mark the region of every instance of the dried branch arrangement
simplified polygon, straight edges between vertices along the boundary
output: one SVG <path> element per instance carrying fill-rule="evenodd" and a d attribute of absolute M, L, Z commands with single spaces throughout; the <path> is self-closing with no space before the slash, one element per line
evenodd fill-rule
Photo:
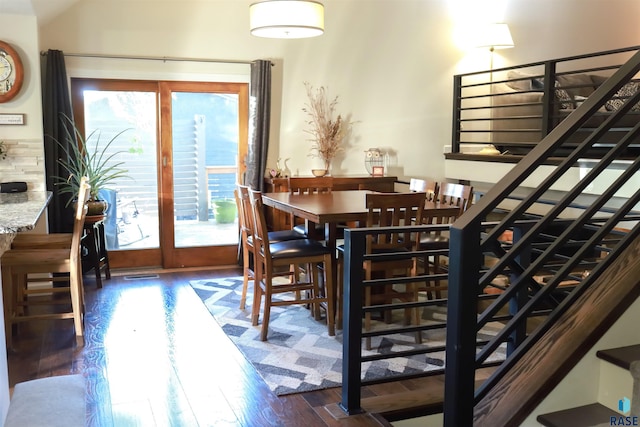
<path fill-rule="evenodd" d="M 304 82 L 309 100 L 309 103 L 302 109 L 309 117 L 307 123 L 311 127 L 305 131 L 314 137 L 309 140 L 313 142 L 309 156 L 323 159 L 326 169 L 338 152 L 343 151 L 342 142 L 348 128 L 349 123 L 344 121 L 339 113 L 334 120 L 335 108 L 338 101 L 337 96 L 330 101 L 328 100 L 325 87 L 321 86 L 315 90 L 308 82 Z"/>

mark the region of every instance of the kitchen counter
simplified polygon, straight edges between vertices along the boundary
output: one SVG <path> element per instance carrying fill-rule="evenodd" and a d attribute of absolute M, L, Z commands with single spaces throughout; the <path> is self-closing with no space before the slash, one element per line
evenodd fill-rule
<path fill-rule="evenodd" d="M 12 193 L 0 193 L 0 234 L 12 234 L 33 229 L 36 223 L 44 211 L 51 197 L 51 192 L 37 191 L 32 192 Z"/>

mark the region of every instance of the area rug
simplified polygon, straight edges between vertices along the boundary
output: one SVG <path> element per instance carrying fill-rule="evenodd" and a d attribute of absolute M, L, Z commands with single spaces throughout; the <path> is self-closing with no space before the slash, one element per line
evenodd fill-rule
<path fill-rule="evenodd" d="M 239 304 L 242 287 L 242 276 L 207 280 L 193 280 L 190 284 L 224 332 L 240 350 L 276 395 L 284 395 L 341 386 L 342 379 L 342 332 L 337 330 L 335 337 L 329 337 L 325 321 L 316 321 L 304 306 L 296 305 L 272 308 L 267 342 L 260 341 L 260 325 L 252 326 L 250 317 L 252 294 L 248 294 L 246 310 L 239 310 Z M 406 357 L 363 363 L 361 374 L 362 380 L 374 380 L 392 375 L 417 373 L 425 371 L 440 370 L 444 367 L 444 351 Z M 416 347 L 413 334 L 397 335 L 373 339 L 371 351 L 363 350 L 364 355 L 412 349 Z M 444 329 L 424 332 L 424 346 L 444 346 L 445 336 Z M 428 308 L 422 316 L 424 322 L 443 322 L 446 317 L 446 309 L 442 307 Z M 486 339 L 500 328 L 489 325 L 479 333 L 479 339 Z M 494 360 L 504 358 L 503 348 L 490 357 Z"/>

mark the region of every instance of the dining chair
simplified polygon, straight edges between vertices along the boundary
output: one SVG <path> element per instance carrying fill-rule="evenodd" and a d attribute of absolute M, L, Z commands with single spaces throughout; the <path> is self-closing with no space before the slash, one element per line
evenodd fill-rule
<path fill-rule="evenodd" d="M 245 308 L 249 281 L 255 281 L 254 264 L 255 260 L 254 245 L 254 240 L 255 228 L 254 221 L 249 194 L 249 187 L 238 183 L 234 192 L 238 213 L 243 262 L 243 285 L 240 303 L 240 309 L 244 310 Z M 292 230 L 268 231 L 268 236 L 269 242 L 274 243 L 287 240 L 302 239 L 305 237 Z M 294 273 L 291 272 L 282 274 L 293 274 Z"/>
<path fill-rule="evenodd" d="M 439 185 L 436 201 L 442 204 L 450 205 L 459 207 L 461 215 L 463 213 L 472 205 L 473 186 L 454 183 L 442 182 Z"/>
<path fill-rule="evenodd" d="M 84 176 L 80 183 L 74 218 L 72 241 L 70 247 L 33 249 L 10 249 L 4 253 L 0 259 L 4 303 L 5 331 L 7 341 L 10 346 L 12 341 L 13 326 L 18 323 L 31 320 L 73 318 L 76 338 L 79 344 L 83 344 L 83 334 L 84 297 L 81 260 L 81 241 L 87 209 L 86 203 L 88 199 L 90 186 Z M 71 309 L 66 311 L 55 310 L 51 313 L 32 313 L 30 297 L 38 295 L 51 294 L 51 299 L 45 302 L 58 306 L 59 300 L 53 296 L 62 292 L 69 292 L 71 301 Z M 67 287 L 28 288 L 29 282 L 69 282 Z M 69 276 L 59 275 L 55 273 L 67 273 Z M 41 277 L 48 273 L 53 277 Z M 46 301 L 38 301 L 39 306 Z M 35 273 L 38 277 L 30 277 Z"/>
<path fill-rule="evenodd" d="M 328 193 L 332 191 L 333 187 L 333 178 L 330 176 L 323 176 L 321 177 L 297 177 L 293 180 L 289 179 L 288 189 L 291 194 L 301 194 L 324 193 Z M 292 229 L 306 237 L 316 238 L 320 240 L 324 238 L 324 224 L 315 224 L 315 228 L 311 231 L 311 235 L 308 235 L 307 230 L 308 226 L 305 221 L 301 223 L 300 219 L 296 218 L 294 214 L 291 214 L 290 221 L 292 225 Z"/>
<path fill-rule="evenodd" d="M 444 272 L 441 263 L 440 252 L 449 248 L 449 235 L 448 231 L 435 230 L 433 231 L 420 233 L 417 243 L 416 249 L 422 251 L 432 251 L 433 253 L 425 256 L 422 260 L 423 269 L 426 274 L 431 274 L 436 275 Z M 439 207 L 435 209 L 425 209 L 423 213 L 421 222 L 423 225 L 434 224 L 440 225 L 445 224 L 452 224 L 460 215 L 460 209 L 456 206 L 452 206 L 448 208 Z M 419 292 L 425 291 L 427 295 L 428 299 L 441 298 L 441 291 L 447 290 L 446 279 L 444 282 L 438 278 L 434 278 L 426 281 L 424 287 L 418 289 Z M 416 271 L 418 266 L 416 258 Z"/>
<path fill-rule="evenodd" d="M 436 181 L 432 180 L 428 180 L 413 178 L 410 179 L 409 190 L 412 192 L 426 192 L 426 201 L 432 201 L 436 200 L 438 193 L 438 185 Z"/>
<path fill-rule="evenodd" d="M 372 193 L 366 195 L 367 217 L 365 227 L 389 227 L 413 224 L 422 217 L 425 204 L 426 192 L 411 192 L 409 193 Z M 394 232 L 376 235 L 366 235 L 366 254 L 412 251 L 415 244 L 410 232 Z M 365 287 L 364 298 L 364 306 L 370 306 L 376 303 L 388 304 L 395 300 L 400 300 L 404 302 L 417 301 L 418 297 L 418 286 L 414 283 L 408 283 L 403 291 L 388 285 L 374 291 L 370 286 Z M 388 278 L 393 276 L 394 272 L 404 270 L 404 275 L 409 276 L 415 272 L 415 260 L 409 258 L 401 260 L 380 261 L 364 260 L 363 267 L 365 280 L 370 280 L 377 277 Z M 342 272 L 343 264 L 341 256 L 338 263 L 338 302 L 336 308 L 338 325 L 342 324 L 343 295 Z M 405 312 L 405 322 L 409 323 L 413 320 L 414 324 L 419 324 L 420 320 L 418 310 L 407 308 Z M 371 330 L 372 319 L 370 311 L 365 311 L 364 331 Z M 367 349 L 371 349 L 371 339 L 367 336 L 365 343 Z M 386 321 L 390 321 L 390 314 L 388 310 L 383 313 Z M 337 253 L 342 254 L 343 249 Z"/>
<path fill-rule="evenodd" d="M 259 191 L 249 190 L 250 199 L 255 226 L 254 242 L 255 266 L 254 296 L 252 310 L 252 325 L 257 325 L 259 321 L 260 310 L 264 296 L 264 304 L 261 334 L 262 342 L 267 339 L 271 307 L 298 304 L 308 304 L 315 318 L 319 321 L 321 307 L 325 309 L 325 315 L 329 335 L 335 335 L 334 287 L 333 278 L 333 251 L 318 241 L 311 239 L 299 239 L 283 241 L 275 243 L 269 241 L 266 221 L 264 214 L 262 195 Z M 296 274 L 289 276 L 289 280 L 285 284 L 274 280 L 279 268 L 283 268 L 301 264 L 311 266 L 302 278 Z M 318 264 L 323 264 L 324 280 L 324 292 L 322 292 Z M 274 295 L 284 293 L 294 293 L 292 298 L 274 300 Z"/>

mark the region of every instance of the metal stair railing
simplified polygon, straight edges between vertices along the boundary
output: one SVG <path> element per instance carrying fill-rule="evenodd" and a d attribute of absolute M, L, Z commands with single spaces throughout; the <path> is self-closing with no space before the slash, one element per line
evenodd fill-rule
<path fill-rule="evenodd" d="M 640 123 L 630 128 L 620 125 L 620 121 L 640 100 L 640 91 L 628 97 L 619 110 L 611 112 L 598 127 L 588 129 L 584 126 L 625 84 L 634 80 L 640 70 L 640 51 L 636 53 L 575 110 L 544 137 L 513 169 L 452 225 L 450 233 L 449 277 L 445 382 L 444 427 L 467 427 L 473 425 L 474 405 L 486 396 L 522 355 L 529 351 L 554 322 L 599 276 L 639 231 L 637 206 L 640 202 L 640 158 L 621 160 L 628 148 L 640 138 Z M 507 359 L 478 389 L 474 384 L 476 369 L 500 347 L 507 347 Z M 483 347 L 477 349 L 477 331 L 485 324 L 500 318 L 506 326 Z M 478 301 L 485 288 L 493 286 L 498 277 L 509 277 L 509 285 L 498 289 L 500 294 L 485 310 L 479 310 Z M 569 191 L 555 191 L 555 185 L 562 179 L 572 175 L 576 169 L 580 170 L 580 179 Z M 543 164 L 550 171 L 536 188 L 523 185 L 530 175 L 539 171 Z M 603 143 L 603 138 L 614 128 L 623 130 L 618 141 Z M 492 225 L 482 221 L 502 208 L 501 219 Z M 560 151 L 567 154 L 550 167 L 549 159 Z M 576 143 L 571 137 L 581 131 L 586 136 Z M 513 232 L 513 240 L 505 244 L 504 235 Z M 601 191 L 596 190 L 603 181 L 609 184 Z"/>

